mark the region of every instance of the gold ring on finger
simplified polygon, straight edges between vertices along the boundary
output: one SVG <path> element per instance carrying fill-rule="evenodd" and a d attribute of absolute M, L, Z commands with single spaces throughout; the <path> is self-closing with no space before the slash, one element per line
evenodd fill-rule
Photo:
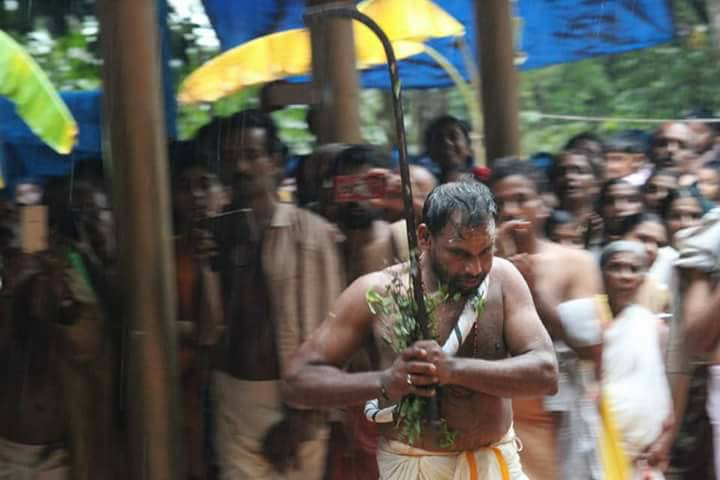
<path fill-rule="evenodd" d="M 412 379 L 412 375 L 409 373 L 408 373 L 406 378 L 408 386 L 409 385 L 414 385 Z"/>

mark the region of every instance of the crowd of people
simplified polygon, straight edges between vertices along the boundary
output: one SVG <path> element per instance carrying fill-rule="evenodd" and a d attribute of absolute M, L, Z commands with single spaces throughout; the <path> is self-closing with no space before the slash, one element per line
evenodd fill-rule
<path fill-rule="evenodd" d="M 400 177 L 390 153 L 369 145 L 326 144 L 299 160 L 289 176 L 285 149 L 271 116 L 259 110 L 248 110 L 209 122 L 191 141 L 169 143 L 177 293 L 177 329 L 181 416 L 178 469 L 186 479 L 471 479 L 713 479 L 720 466 L 720 295 L 720 210 L 720 133 L 710 124 L 691 119 L 663 124 L 653 131 L 628 130 L 604 139 L 589 133 L 574 136 L 555 153 L 493 160 L 490 168 L 475 168 L 467 126 L 455 117 L 443 116 L 430 123 L 425 134 L 425 156 L 410 167 L 425 293 L 446 292 L 433 314 L 436 339 L 392 350 L 399 329 L 370 304 L 374 294 L 387 297 L 390 286 L 407 281 L 409 253 Z M 127 321 L 119 315 L 118 266 L 111 202 L 100 162 L 79 163 L 70 177 L 20 180 L 11 197 L 0 200 L 0 480 L 126 478 L 127 427 L 125 401 L 134 380 L 126 377 Z M 411 443 L 396 424 L 398 402 L 408 394 L 439 398 L 441 415 L 456 435 L 452 445 L 439 446 L 436 429 L 423 429 Z M 366 186 L 370 179 L 381 179 L 381 193 L 357 190 L 347 199 L 338 194 L 341 179 Z M 46 236 L 27 220 L 39 206 L 46 210 Z"/>

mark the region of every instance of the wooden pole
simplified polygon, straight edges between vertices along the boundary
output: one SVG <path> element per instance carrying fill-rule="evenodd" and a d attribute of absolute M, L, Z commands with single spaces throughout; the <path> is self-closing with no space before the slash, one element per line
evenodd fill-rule
<path fill-rule="evenodd" d="M 155 2 L 147 0 L 103 0 L 98 3 L 104 61 L 103 68 L 104 91 L 103 104 L 105 155 L 111 166 L 113 203 L 118 234 L 120 279 L 119 291 L 124 309 L 120 318 L 127 318 L 127 393 L 130 469 L 128 479 L 176 480 L 181 477 L 178 471 L 178 384 L 176 360 L 176 315 L 174 259 L 171 231 L 166 150 L 167 143 L 162 98 L 161 61 Z"/>
<path fill-rule="evenodd" d="M 354 40 L 351 19 L 330 19 L 325 22 L 318 22 L 311 27 L 312 71 L 317 113 L 316 117 L 316 130 L 319 144 L 332 143 L 362 143 L 359 114 L 359 84 L 356 66 Z M 327 4 L 354 6 L 353 0 L 306 0 L 307 6 L 315 6 Z"/>
<path fill-rule="evenodd" d="M 518 114 L 519 107 L 518 76 L 514 64 L 515 51 L 513 38 L 512 5 L 511 0 L 475 0 L 475 6 L 477 33 L 477 47 L 480 57 L 480 65 L 484 132 L 486 155 L 489 165 L 493 160 L 501 157 L 519 154 L 519 137 Z"/>

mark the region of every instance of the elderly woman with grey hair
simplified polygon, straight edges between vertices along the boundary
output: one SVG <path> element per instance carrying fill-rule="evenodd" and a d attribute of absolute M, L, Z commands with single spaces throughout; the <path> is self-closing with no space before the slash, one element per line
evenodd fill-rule
<path fill-rule="evenodd" d="M 667 457 L 673 421 L 672 402 L 661 351 L 661 321 L 651 311 L 635 303 L 636 295 L 647 271 L 648 261 L 644 246 L 638 242 L 622 240 L 608 244 L 601 254 L 600 261 L 609 308 L 609 318 L 604 333 L 602 387 L 611 413 L 621 434 L 624 450 L 632 466 L 632 479 L 645 480 L 664 479 L 663 471 L 667 465 Z"/>

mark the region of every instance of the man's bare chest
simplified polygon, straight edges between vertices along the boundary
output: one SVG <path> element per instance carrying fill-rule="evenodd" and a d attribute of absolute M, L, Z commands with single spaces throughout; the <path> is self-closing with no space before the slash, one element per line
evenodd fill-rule
<path fill-rule="evenodd" d="M 504 339 L 503 330 L 502 301 L 499 289 L 495 289 L 491 286 L 483 309 L 475 314 L 475 322 L 469 334 L 461 346 L 457 354 L 459 356 L 473 358 L 489 359 L 489 360 L 507 357 L 507 350 Z M 460 305 L 448 305 L 438 309 L 435 314 L 436 330 L 438 343 L 444 344 L 450 334 L 451 336 L 465 305 L 464 303 Z"/>

